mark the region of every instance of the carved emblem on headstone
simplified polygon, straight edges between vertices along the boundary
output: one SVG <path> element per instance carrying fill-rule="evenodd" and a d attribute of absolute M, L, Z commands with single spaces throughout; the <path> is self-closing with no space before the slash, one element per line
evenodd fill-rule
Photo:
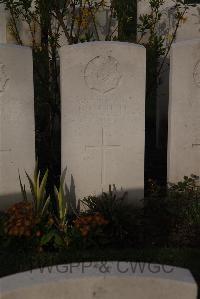
<path fill-rule="evenodd" d="M 193 76 L 195 84 L 196 84 L 196 86 L 200 87 L 200 59 L 196 64 L 194 68 Z"/>
<path fill-rule="evenodd" d="M 9 80 L 9 79 L 6 72 L 6 66 L 4 64 L 0 63 L 0 94 L 4 92 L 6 87 Z"/>
<path fill-rule="evenodd" d="M 84 78 L 85 76 L 85 81 L 87 85 L 90 89 L 93 89 L 103 94 L 112 90 L 116 88 L 118 85 L 120 81 L 121 77 L 121 75 L 118 69 L 119 65 L 119 63 L 114 57 L 110 56 L 97 56 L 88 63 L 85 69 Z"/>

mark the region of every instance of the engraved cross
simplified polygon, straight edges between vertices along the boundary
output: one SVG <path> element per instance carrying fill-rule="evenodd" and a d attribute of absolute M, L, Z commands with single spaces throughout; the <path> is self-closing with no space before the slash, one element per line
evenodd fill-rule
<path fill-rule="evenodd" d="M 191 145 L 193 146 L 192 147 L 200 146 L 200 143 L 196 143 Z"/>
<path fill-rule="evenodd" d="M 9 152 L 13 151 L 10 149 L 5 149 L 7 148 L 3 149 L 5 148 L 1 149 L 0 147 L 0 153 Z"/>
<path fill-rule="evenodd" d="M 103 186 L 105 182 L 104 183 L 105 171 L 105 151 L 108 149 L 112 149 L 121 146 L 118 144 L 110 144 L 112 145 L 105 144 L 104 139 L 104 131 L 102 127 L 101 134 L 101 144 L 99 145 L 86 145 L 85 147 L 86 151 L 88 149 L 96 149 L 100 148 L 101 150 L 101 183 L 102 189 L 103 191 Z"/>

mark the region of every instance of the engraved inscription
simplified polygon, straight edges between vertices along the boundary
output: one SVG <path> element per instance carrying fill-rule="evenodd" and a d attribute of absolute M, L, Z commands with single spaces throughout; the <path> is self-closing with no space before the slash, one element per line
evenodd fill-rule
<path fill-rule="evenodd" d="M 108 92 L 116 88 L 119 84 L 121 77 L 121 75 L 118 69 L 119 67 L 119 63 L 114 57 L 110 56 L 97 56 L 88 63 L 85 69 L 84 75 L 85 81 L 87 85 L 89 88 L 97 91 L 103 94 Z"/>
<path fill-rule="evenodd" d="M 103 105 L 96 103 L 94 103 L 94 105 L 82 102 L 79 104 L 78 111 L 79 109 L 79 114 L 91 113 L 95 113 L 111 115 L 113 114 L 116 115 L 124 115 L 124 113 L 126 113 L 131 112 L 126 110 L 128 110 L 126 103 L 119 104 L 115 105 L 111 104 Z"/>
<path fill-rule="evenodd" d="M 6 66 L 4 64 L 0 63 L 0 94 L 4 92 L 8 83 L 9 79 L 6 72 Z"/>
<path fill-rule="evenodd" d="M 200 60 L 196 63 L 193 74 L 194 81 L 196 85 L 196 86 L 200 87 Z"/>

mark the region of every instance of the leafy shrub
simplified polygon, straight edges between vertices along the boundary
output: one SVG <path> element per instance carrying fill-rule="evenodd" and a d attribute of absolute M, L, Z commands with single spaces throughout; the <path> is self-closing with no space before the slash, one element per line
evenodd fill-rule
<path fill-rule="evenodd" d="M 19 173 L 19 179 L 22 195 L 23 201 L 13 204 L 6 212 L 7 218 L 4 222 L 4 230 L 7 236 L 13 238 L 17 238 L 17 242 L 21 240 L 23 242 L 25 237 L 27 243 L 36 248 L 36 249 L 41 247 L 41 240 L 45 234 L 50 228 L 49 224 L 50 222 L 51 216 L 49 208 L 50 198 L 46 196 L 46 187 L 48 175 L 48 171 L 46 171 L 43 177 L 40 176 L 40 172 L 38 169 L 38 162 L 36 162 L 33 179 L 26 173 L 29 183 L 31 191 L 32 197 L 29 202 L 28 198 L 25 185 L 22 184 L 21 178 Z"/>
<path fill-rule="evenodd" d="M 185 176 L 182 181 L 181 181 L 176 184 L 170 184 L 166 193 L 162 190 L 157 188 L 153 184 L 153 192 L 144 202 L 144 212 L 142 224 L 144 231 L 144 243 L 147 245 L 172 246 L 199 246 L 200 242 L 199 236 L 200 230 L 200 194 L 199 177 L 192 175 L 189 177 Z"/>
<path fill-rule="evenodd" d="M 74 221 L 74 225 L 76 229 L 80 231 L 81 235 L 84 237 L 88 237 L 91 233 L 92 232 L 96 233 L 100 227 L 104 226 L 108 224 L 108 221 L 99 213 L 97 213 L 93 215 L 83 215 L 79 217 Z"/>
<path fill-rule="evenodd" d="M 66 197 L 64 193 L 64 186 L 63 188 L 66 172 L 67 169 L 65 169 L 62 174 L 60 180 L 60 184 L 58 190 L 56 186 L 54 186 L 54 190 L 56 203 L 56 212 L 55 214 L 56 220 L 61 230 L 65 230 L 67 226 L 68 210 L 68 203 Z"/>
<path fill-rule="evenodd" d="M 113 191 L 110 185 L 108 193 L 103 192 L 101 196 L 98 197 L 92 196 L 87 197 L 82 200 L 83 204 L 89 209 L 89 213 L 99 213 L 107 220 L 109 224 L 106 228 L 106 232 L 107 244 L 111 244 L 116 247 L 125 245 L 129 244 L 136 244 L 138 236 L 138 210 L 134 207 L 129 204 L 125 201 L 127 193 L 123 193 L 122 195 L 118 195 L 117 191 L 114 184 Z"/>
<path fill-rule="evenodd" d="M 51 222 L 48 222 L 46 226 L 45 227 L 45 233 L 41 240 L 41 245 L 44 246 L 50 246 L 50 244 L 53 248 L 68 247 L 70 242 L 69 235 L 68 214 L 68 205 L 65 194 L 64 193 L 64 189 L 63 187 L 65 178 L 66 170 L 65 168 L 60 178 L 60 184 L 58 190 L 56 186 L 54 186 L 54 196 L 56 203 L 56 209 L 52 215 Z"/>
<path fill-rule="evenodd" d="M 46 221 L 41 229 L 42 233 L 41 237 L 39 241 L 39 247 L 40 251 L 56 251 L 63 248 L 68 248 L 69 244 L 68 230 L 65 231 L 60 229 L 60 228 L 54 219 L 50 217 L 47 222 Z"/>
<path fill-rule="evenodd" d="M 46 187 L 46 175 L 41 179 L 38 171 L 35 171 L 34 180 L 28 179 L 32 189 L 34 189 L 32 201 L 27 200 L 26 190 L 20 179 L 20 184 L 24 200 L 11 206 L 5 214 L 0 215 L 0 239 L 5 246 L 10 242 L 11 246 L 20 246 L 20 242 L 24 247 L 31 248 L 37 251 L 57 251 L 70 248 L 112 247 L 119 248 L 130 246 L 139 247 L 165 246 L 188 247 L 199 247 L 200 243 L 200 192 L 199 177 L 192 175 L 175 184 L 170 184 L 167 190 L 160 189 L 151 181 L 151 192 L 149 196 L 145 198 L 143 207 L 137 208 L 125 201 L 126 193 L 119 195 L 115 187 L 109 186 L 109 193 L 104 193 L 100 197 L 90 196 L 81 201 L 87 207 L 86 211 L 74 213 L 72 220 L 70 218 L 67 199 L 63 189 L 65 171 L 60 179 L 60 186 L 55 189 L 55 196 L 51 200 L 55 200 L 56 206 L 55 210 L 50 209 L 49 201 L 45 191 Z"/>
<path fill-rule="evenodd" d="M 5 225 L 7 218 L 7 217 L 6 213 L 2 212 L 0 212 L 0 242 L 1 246 L 5 246 L 6 244 L 5 245 L 6 234 L 5 229 Z"/>
<path fill-rule="evenodd" d="M 88 214 L 90 213 L 82 213 L 74 220 L 72 225 L 70 228 L 70 234 L 71 246 L 77 249 L 82 248 L 99 248 L 104 247 L 107 243 L 107 237 L 105 232 L 106 228 L 109 223 L 100 213 Z"/>
<path fill-rule="evenodd" d="M 32 195 L 33 204 L 33 208 L 35 216 L 35 217 L 39 218 L 44 216 L 48 209 L 49 201 L 50 203 L 50 196 L 47 197 L 46 194 L 46 187 L 48 175 L 48 171 L 47 169 L 43 177 L 44 178 L 40 178 L 40 171 L 38 168 L 38 162 L 36 162 L 33 179 L 26 173 L 26 175 L 28 179 Z M 24 195 L 26 192 L 24 187 L 24 191 L 23 189 L 22 191 Z M 21 179 L 20 181 L 20 185 L 22 185 L 21 183 Z"/>
<path fill-rule="evenodd" d="M 185 176 L 183 181 L 179 182 L 176 184 L 170 184 L 168 195 L 171 201 L 176 203 L 175 208 L 177 212 L 177 216 L 176 225 L 172 233 L 172 242 L 178 243 L 180 247 L 181 246 L 200 246 L 200 240 L 199 236 L 200 230 L 200 192 L 199 177 L 195 175 L 191 175 L 190 177 Z"/>

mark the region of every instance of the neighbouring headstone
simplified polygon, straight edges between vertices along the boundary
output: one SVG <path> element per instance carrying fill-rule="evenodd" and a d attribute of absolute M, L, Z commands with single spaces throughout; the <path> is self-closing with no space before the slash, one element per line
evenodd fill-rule
<path fill-rule="evenodd" d="M 181 41 L 197 38 L 199 38 L 200 30 L 200 4 L 193 5 L 191 0 L 185 13 L 183 19 L 179 22 L 179 26 L 176 35 L 176 42 Z M 176 7 L 177 3 L 172 0 L 165 0 L 161 6 L 160 11 L 162 14 L 161 20 L 157 23 L 157 32 L 165 37 L 169 42 L 172 37 L 173 32 L 176 30 L 177 19 L 176 18 Z M 144 14 L 150 14 L 151 12 L 150 4 L 149 0 L 138 0 L 137 12 L 138 18 L 139 23 L 139 17 Z M 184 9 L 183 5 L 182 8 L 179 8 L 183 14 Z M 138 34 L 138 38 L 140 38 L 140 34 Z"/>
<path fill-rule="evenodd" d="M 0 43 L 6 43 L 7 41 L 7 12 L 6 12 L 3 4 L 0 4 Z"/>
<path fill-rule="evenodd" d="M 200 105 L 199 101 L 200 97 L 200 39 L 196 39 L 190 41 L 180 42 L 173 45 L 171 53 L 170 74 L 170 88 L 169 111 L 168 150 L 168 182 L 176 182 L 184 178 L 182 176 L 188 176 L 192 174 L 200 175 L 200 130 L 199 132 L 200 124 Z"/>
<path fill-rule="evenodd" d="M 40 46 L 41 40 L 40 26 L 39 25 L 37 21 L 32 21 L 30 26 L 23 18 L 19 17 L 16 21 L 16 24 L 21 41 L 24 46 L 32 46 L 34 41 L 35 45 Z M 12 19 L 9 10 L 5 10 L 5 6 L 4 4 L 0 4 L 0 43 L 11 44 L 19 44 L 16 39 L 15 34 L 13 34 L 12 29 Z M 34 13 L 34 5 L 32 2 L 32 10 Z M 30 31 L 30 27 L 31 25 L 31 29 Z"/>
<path fill-rule="evenodd" d="M 0 208 L 6 207 L 12 202 L 21 197 L 20 192 L 20 187 L 18 177 L 18 169 L 20 170 L 21 174 L 24 173 L 24 168 L 29 173 L 33 171 L 35 162 L 35 140 L 34 115 L 33 75 L 32 54 L 31 49 L 26 47 L 6 45 L 0 44 Z"/>
<path fill-rule="evenodd" d="M 67 185 L 70 190 L 75 189 L 76 200 L 94 193 L 98 195 L 108 190 L 109 184 L 115 184 L 116 188 L 125 190 L 129 192 L 129 198 L 133 200 L 143 197 L 144 175 L 144 149 L 145 127 L 145 47 L 133 44 L 114 42 L 94 42 L 76 45 L 61 47 L 61 85 L 62 107 L 62 168 L 67 167 Z"/>
<path fill-rule="evenodd" d="M 87 18 L 90 20 L 89 23 L 89 31 L 92 35 L 92 39 L 103 41 L 101 40 L 108 40 L 107 35 L 112 36 L 112 40 L 113 39 L 118 36 L 118 24 L 117 17 L 112 13 L 111 2 L 110 0 L 105 0 L 103 6 L 98 8 L 98 9 L 95 13 L 95 25 L 91 18 Z M 60 28 L 59 37 L 59 42 L 60 46 L 68 45 L 68 41 L 66 37 L 62 28 Z M 76 34 L 76 32 L 80 30 L 79 27 L 80 24 L 75 22 L 74 27 L 74 34 Z M 82 30 L 82 35 L 81 33 L 80 37 L 82 40 L 86 39 L 85 32 L 85 30 Z M 77 18 L 80 13 L 80 9 L 79 6 L 76 7 L 77 16 Z M 68 21 L 69 23 L 66 24 L 67 28 L 71 26 L 71 18 L 69 18 Z M 84 6 L 87 10 L 88 7 L 87 2 Z"/>
<path fill-rule="evenodd" d="M 157 114 L 156 118 L 157 126 L 157 146 L 165 148 L 166 140 L 166 136 L 168 116 L 167 111 L 169 96 L 169 62 L 167 58 L 162 71 L 160 75 L 159 81 L 157 101 Z M 175 40 L 176 42 L 188 40 L 200 37 L 200 4 L 194 5 L 190 4 L 182 20 L 180 21 Z M 175 9 L 177 2 L 172 0 L 165 0 L 162 5 L 160 9 L 162 16 L 161 20 L 157 23 L 157 33 L 164 37 L 167 43 L 169 44 L 173 35 L 173 33 L 176 29 L 177 20 L 176 19 L 176 9 Z M 149 0 L 138 0 L 137 12 L 138 14 L 138 20 L 140 15 L 147 14 L 151 14 L 150 4 Z M 142 38 L 141 42 L 148 41 L 148 34 Z M 183 5 L 180 11 L 183 12 L 184 10 Z M 138 32 L 138 40 L 140 40 L 140 35 Z M 189 2 L 192 3 L 192 1 Z"/>
<path fill-rule="evenodd" d="M 1 299 L 23 299 L 27 298 L 32 299 L 47 299 L 62 298 L 91 299 L 95 298 L 108 299 L 112 298 L 119 299 L 123 298 L 130 299 L 184 299 L 196 299 L 198 291 L 196 283 L 190 272 L 186 269 L 178 268 L 171 266 L 132 262 L 88 262 L 86 263 L 78 263 L 62 265 L 57 265 L 47 268 L 43 268 L 9 276 L 0 279 L 0 295 Z"/>

